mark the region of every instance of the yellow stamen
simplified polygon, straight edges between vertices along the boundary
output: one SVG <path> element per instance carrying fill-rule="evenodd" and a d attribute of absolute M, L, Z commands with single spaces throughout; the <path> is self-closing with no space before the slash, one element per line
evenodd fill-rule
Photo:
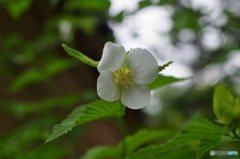
<path fill-rule="evenodd" d="M 120 84 L 126 87 L 127 89 L 132 83 L 131 76 L 131 72 L 127 69 L 125 68 L 121 68 L 119 69 L 114 72 L 114 76 L 113 76 L 115 80 L 115 82 Z"/>

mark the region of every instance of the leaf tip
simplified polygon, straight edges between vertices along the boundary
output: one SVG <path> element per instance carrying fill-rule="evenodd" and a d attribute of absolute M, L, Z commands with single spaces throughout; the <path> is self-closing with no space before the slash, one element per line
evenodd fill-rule
<path fill-rule="evenodd" d="M 65 49 L 67 48 L 67 45 L 63 43 L 62 44 L 61 46 Z"/>
<path fill-rule="evenodd" d="M 163 70 L 174 62 L 175 61 L 170 61 L 162 65 L 158 66 L 159 70 L 159 72 L 163 71 Z"/>

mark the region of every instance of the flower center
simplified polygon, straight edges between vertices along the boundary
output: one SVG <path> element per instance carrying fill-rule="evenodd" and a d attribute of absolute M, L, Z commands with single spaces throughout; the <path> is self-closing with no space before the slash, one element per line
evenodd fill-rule
<path fill-rule="evenodd" d="M 128 69 L 122 68 L 119 69 L 114 72 L 114 77 L 113 75 L 115 82 L 119 83 L 127 88 L 131 85 L 132 81 L 131 83 L 131 73 Z"/>

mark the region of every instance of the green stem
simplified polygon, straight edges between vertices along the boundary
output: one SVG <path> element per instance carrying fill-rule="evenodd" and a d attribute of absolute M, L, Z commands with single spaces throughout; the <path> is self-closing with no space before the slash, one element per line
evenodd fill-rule
<path fill-rule="evenodd" d="M 126 154 L 126 145 L 127 147 L 125 140 L 125 135 L 126 133 L 125 126 L 124 122 L 123 117 L 119 117 L 118 120 L 119 120 L 119 124 L 121 131 L 122 145 L 122 158 L 125 158 Z"/>

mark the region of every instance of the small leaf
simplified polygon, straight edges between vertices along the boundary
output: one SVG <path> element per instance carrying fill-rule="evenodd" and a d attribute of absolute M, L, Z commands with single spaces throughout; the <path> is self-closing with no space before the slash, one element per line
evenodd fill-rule
<path fill-rule="evenodd" d="M 205 153 L 211 149 L 212 148 L 223 143 L 235 141 L 239 141 L 238 139 L 234 139 L 230 137 L 224 136 L 210 136 L 212 137 L 205 138 L 200 140 L 200 145 L 199 145 L 197 154 L 196 159 L 200 159 L 204 153 Z"/>
<path fill-rule="evenodd" d="M 180 132 L 174 139 L 167 142 L 166 144 L 156 145 L 147 146 L 147 147 L 141 149 L 132 155 L 129 156 L 128 159 L 141 159 L 152 158 L 159 154 L 168 150 L 174 147 L 184 143 L 196 140 L 215 135 L 229 135 L 229 133 L 226 127 L 221 127 L 207 120 L 203 119 L 192 123 L 180 131 Z"/>
<path fill-rule="evenodd" d="M 125 106 L 119 102 L 109 102 L 101 100 L 97 100 L 84 106 L 81 106 L 77 108 L 60 124 L 55 125 L 53 129 L 52 134 L 47 139 L 45 142 L 46 143 L 72 130 L 75 126 L 89 122 L 93 120 L 94 120 L 105 117 L 122 117 L 124 114 Z"/>
<path fill-rule="evenodd" d="M 171 84 L 177 82 L 183 81 L 189 78 L 177 78 L 170 76 L 166 76 L 159 74 L 155 80 L 150 84 L 148 86 L 151 90 L 156 89 L 157 89 L 166 85 Z"/>
<path fill-rule="evenodd" d="M 161 71 L 162 71 L 171 64 L 173 63 L 173 61 L 169 61 L 168 63 L 161 65 L 158 67 L 160 72 Z"/>
<path fill-rule="evenodd" d="M 122 10 L 121 12 L 117 14 L 114 18 L 115 21 L 118 22 L 122 22 L 124 18 L 125 14 L 124 10 L 123 12 Z"/>
<path fill-rule="evenodd" d="M 228 124 L 230 123 L 232 119 L 231 118 L 232 114 L 231 112 L 233 108 L 234 102 L 234 101 L 233 97 L 231 93 L 226 87 L 223 83 L 219 83 L 215 89 L 214 91 L 213 104 L 213 109 L 215 114 L 218 119 L 218 122 L 224 124 Z"/>
<path fill-rule="evenodd" d="M 62 44 L 62 46 L 68 54 L 74 57 L 84 63 L 91 66 L 96 67 L 97 67 L 98 63 L 98 62 L 91 59 L 80 52 L 71 48 L 64 44 Z"/>
<path fill-rule="evenodd" d="M 144 129 L 139 131 L 133 135 L 128 135 L 130 136 L 125 137 L 124 141 L 126 146 L 125 154 L 129 154 L 141 146 L 145 144 L 158 139 L 162 139 L 169 138 L 173 137 L 174 133 L 170 131 L 160 130 L 150 130 Z M 116 148 L 112 147 L 102 146 L 98 146 L 91 149 L 80 159 L 93 159 L 111 157 L 116 157 L 114 158 L 121 157 L 121 156 L 123 149 L 123 141 L 121 141 Z"/>

